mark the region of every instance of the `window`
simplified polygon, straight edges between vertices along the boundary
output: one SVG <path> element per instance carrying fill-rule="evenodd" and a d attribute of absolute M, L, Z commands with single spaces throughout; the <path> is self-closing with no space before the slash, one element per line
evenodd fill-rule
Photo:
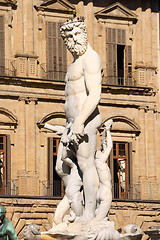
<path fill-rule="evenodd" d="M 113 151 L 111 155 L 109 164 L 110 166 L 112 176 L 113 196 L 116 199 L 127 199 L 129 198 L 131 193 L 130 193 L 131 173 L 130 167 L 131 165 L 131 143 L 123 142 L 113 142 Z"/>
<path fill-rule="evenodd" d="M 66 47 L 62 38 L 60 34 L 60 23 L 58 22 L 47 22 L 47 55 L 46 53 L 47 59 L 47 77 L 48 79 L 57 80 L 64 80 L 67 69 L 67 52 Z"/>
<path fill-rule="evenodd" d="M 10 137 L 5 135 L 0 135 L 0 195 L 5 195 L 10 194 L 11 188 L 11 174 L 10 151 Z"/>
<path fill-rule="evenodd" d="M 131 46 L 127 46 L 126 43 L 126 31 L 121 29 L 117 29 L 107 28 L 107 59 L 106 78 L 106 82 L 107 84 L 116 85 L 124 85 L 131 86 L 132 84 L 132 50 Z"/>
<path fill-rule="evenodd" d="M 56 171 L 55 170 L 56 163 L 57 159 L 58 148 L 60 140 L 61 139 L 55 138 L 48 138 L 48 172 L 48 184 L 49 190 L 48 194 L 52 196 L 56 196 L 58 197 L 63 196 L 63 183 L 61 179 L 58 175 Z"/>

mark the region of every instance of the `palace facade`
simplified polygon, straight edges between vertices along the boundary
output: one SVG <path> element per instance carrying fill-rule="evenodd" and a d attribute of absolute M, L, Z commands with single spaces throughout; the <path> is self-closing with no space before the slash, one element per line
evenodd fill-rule
<path fill-rule="evenodd" d="M 65 47 L 59 32 L 60 24 L 71 17 L 84 15 L 88 33 L 88 40 L 93 49 L 99 54 L 102 60 L 104 69 L 104 76 L 102 84 L 102 93 L 99 107 L 103 122 L 111 118 L 115 121 L 111 132 L 113 140 L 113 150 L 108 161 L 112 176 L 113 199 L 123 201 L 155 201 L 159 199 L 160 193 L 160 97 L 160 75 L 159 70 L 160 60 L 159 56 L 160 40 L 160 25 L 159 16 L 160 6 L 158 0 L 134 1 L 119 0 L 118 2 L 111 0 L 69 0 L 0 0 L 0 139 L 0 197 L 10 196 L 11 198 L 19 196 L 63 197 L 63 184 L 55 171 L 55 164 L 60 136 L 44 128 L 45 123 L 60 125 L 65 125 L 65 117 L 64 108 L 65 96 L 64 91 L 65 85 L 64 80 L 66 72 L 73 58 Z M 98 143 L 99 145 L 102 130 L 100 127 L 98 135 Z"/>

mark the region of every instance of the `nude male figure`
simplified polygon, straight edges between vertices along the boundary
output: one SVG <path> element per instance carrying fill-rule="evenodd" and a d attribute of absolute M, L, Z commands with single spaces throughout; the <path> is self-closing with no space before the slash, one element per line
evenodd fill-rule
<path fill-rule="evenodd" d="M 97 139 L 97 129 L 101 124 L 101 117 L 97 107 L 100 100 L 102 75 L 102 64 L 100 58 L 96 52 L 92 49 L 87 40 L 87 36 L 86 27 L 83 19 L 76 19 L 70 20 L 62 25 L 60 31 L 65 43 L 72 54 L 74 59 L 67 72 L 65 80 L 66 83 L 65 92 L 66 99 L 65 104 L 65 110 L 67 121 L 73 118 L 73 125 L 71 129 L 71 134 L 67 141 L 72 141 L 76 150 L 77 147 L 76 154 L 78 164 L 83 174 L 83 185 L 85 201 L 85 207 L 82 218 L 84 221 L 88 221 L 94 218 L 95 214 L 96 200 L 97 190 L 98 192 L 99 181 L 94 159 Z"/>

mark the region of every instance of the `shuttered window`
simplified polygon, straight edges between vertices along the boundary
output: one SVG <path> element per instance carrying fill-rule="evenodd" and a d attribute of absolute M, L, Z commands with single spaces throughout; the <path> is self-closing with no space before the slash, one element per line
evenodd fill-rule
<path fill-rule="evenodd" d="M 119 29 L 107 28 L 107 41 L 106 45 L 107 57 L 106 55 L 107 60 L 106 75 L 105 83 L 113 85 L 124 85 L 131 86 L 132 84 L 132 47 L 126 45 L 126 31 L 122 29 Z"/>
<path fill-rule="evenodd" d="M 0 75 L 5 75 L 5 41 L 4 26 L 4 16 L 2 15 L 0 15 Z"/>
<path fill-rule="evenodd" d="M 55 170 L 56 163 L 57 159 L 58 149 L 60 139 L 56 138 L 48 138 L 48 195 L 51 196 L 56 196 L 58 197 L 63 196 L 63 184 L 61 178 L 60 178 Z"/>
<path fill-rule="evenodd" d="M 3 195 L 10 195 L 11 193 L 11 157 L 10 140 L 10 136 L 8 135 L 0 135 L 0 194 Z"/>
<path fill-rule="evenodd" d="M 60 34 L 60 23 L 58 22 L 47 22 L 47 55 L 46 53 L 47 58 L 46 63 L 47 61 L 47 77 L 48 79 L 57 80 L 64 80 L 67 69 L 67 52 L 66 47 L 62 38 Z"/>

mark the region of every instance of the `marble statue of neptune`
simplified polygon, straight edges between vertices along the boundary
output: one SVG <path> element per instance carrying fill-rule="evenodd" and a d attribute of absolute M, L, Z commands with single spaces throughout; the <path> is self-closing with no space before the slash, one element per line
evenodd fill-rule
<path fill-rule="evenodd" d="M 76 18 L 69 20 L 62 25 L 60 29 L 61 35 L 68 49 L 72 54 L 74 59 L 67 72 L 65 80 L 66 84 L 65 91 L 65 95 L 66 99 L 65 104 L 65 111 L 67 123 L 68 125 L 72 121 L 72 125 L 67 133 L 64 134 L 61 141 L 68 146 L 67 152 L 68 156 L 74 154 L 76 157 L 78 167 L 82 173 L 83 189 L 84 193 L 85 205 L 81 220 L 89 222 L 88 221 L 95 217 L 96 199 L 99 183 L 98 175 L 95 163 L 95 154 L 97 139 L 97 129 L 101 124 L 101 117 L 97 106 L 100 100 L 101 89 L 102 73 L 103 72 L 102 63 L 99 56 L 88 43 L 86 27 L 82 18 Z M 82 211 L 82 206 L 76 204 L 74 211 L 81 215 Z"/>
<path fill-rule="evenodd" d="M 58 152 L 56 166 L 56 171 L 63 180 L 65 188 L 65 194 L 58 206 L 55 213 L 53 227 L 47 232 L 37 235 L 37 226 L 32 225 L 27 228 L 24 235 L 26 240 L 31 239 L 37 240 L 40 239 L 55 239 L 94 240 L 103 240 L 138 239 L 138 238 L 128 238 L 131 234 L 120 235 L 114 228 L 114 223 L 108 220 L 108 213 L 111 206 L 112 198 L 111 176 L 107 161 L 113 145 L 110 131 L 112 124 L 111 119 L 103 123 L 103 131 L 101 145 L 97 151 L 97 132 L 102 123 L 101 117 L 98 108 L 98 104 L 100 100 L 101 90 L 101 85 L 103 72 L 102 63 L 98 54 L 92 48 L 89 44 L 87 38 L 87 33 L 83 18 L 75 18 L 67 21 L 61 26 L 60 31 L 62 37 L 68 49 L 73 56 L 73 61 L 70 66 L 66 75 L 65 82 L 65 104 L 66 126 L 54 126 L 46 123 L 44 127 L 55 132 L 61 136 Z M 70 215 L 66 214 L 70 208 Z M 132 235 L 137 237 L 137 233 Z"/>

